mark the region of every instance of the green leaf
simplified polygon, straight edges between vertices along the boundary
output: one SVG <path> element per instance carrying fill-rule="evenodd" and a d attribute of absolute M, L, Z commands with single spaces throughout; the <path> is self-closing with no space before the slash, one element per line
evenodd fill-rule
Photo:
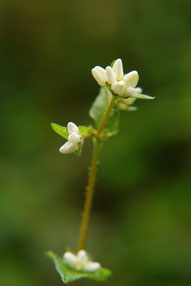
<path fill-rule="evenodd" d="M 94 121 L 97 129 L 104 115 L 106 109 L 108 105 L 109 100 L 109 96 L 107 88 L 103 88 L 102 86 L 98 95 L 93 103 L 89 112 L 90 117 L 95 120 Z M 119 118 L 119 112 L 118 108 L 114 107 L 113 107 L 109 118 L 105 127 L 105 135 L 110 136 L 114 135 L 118 132 Z"/>
<path fill-rule="evenodd" d="M 67 128 L 62 126 L 55 123 L 51 123 L 51 126 L 54 131 L 58 134 L 66 139 L 68 139 L 69 134 Z"/>
<path fill-rule="evenodd" d="M 78 126 L 80 134 L 83 136 L 87 136 L 90 132 L 90 128 L 89 128 L 85 126 Z"/>
<path fill-rule="evenodd" d="M 111 271 L 103 267 L 92 273 L 88 272 L 77 271 L 71 268 L 67 265 L 64 263 L 63 259 L 54 254 L 52 251 L 48 251 L 47 253 L 48 257 L 52 259 L 53 260 L 57 271 L 61 277 L 62 281 L 66 284 L 70 283 L 70 282 L 84 278 L 86 278 L 99 281 L 104 281 L 108 277 L 111 275 Z"/>

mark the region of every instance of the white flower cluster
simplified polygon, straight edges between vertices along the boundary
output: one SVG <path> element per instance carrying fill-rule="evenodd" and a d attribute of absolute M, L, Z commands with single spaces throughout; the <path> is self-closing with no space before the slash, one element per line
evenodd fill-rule
<path fill-rule="evenodd" d="M 74 255 L 74 254 L 70 252 L 66 252 L 63 256 L 63 259 L 66 264 L 72 268 L 78 271 L 89 272 L 94 272 L 100 268 L 101 267 L 100 263 L 96 262 L 91 262 L 85 250 L 81 250 L 79 251 L 78 251 L 77 255 Z"/>
<path fill-rule="evenodd" d="M 132 71 L 126 74 L 124 74 L 122 60 L 118 59 L 114 62 L 113 67 L 107 65 L 106 69 L 105 69 L 99 66 L 94 67 L 92 70 L 92 74 L 95 79 L 100 86 L 109 86 L 112 92 L 113 92 L 117 95 L 125 98 L 130 97 L 134 98 L 147 99 L 153 99 L 153 97 L 146 95 L 142 94 L 142 89 L 138 87 L 136 87 L 138 83 L 139 77 L 138 72 L 136 71 Z"/>
<path fill-rule="evenodd" d="M 59 151 L 64 154 L 67 154 L 72 153 L 78 150 L 80 142 L 82 142 L 82 136 L 81 136 L 78 128 L 73 122 L 69 122 L 67 125 L 67 129 L 69 134 L 68 139 L 68 140 L 64 145 L 60 147 Z"/>

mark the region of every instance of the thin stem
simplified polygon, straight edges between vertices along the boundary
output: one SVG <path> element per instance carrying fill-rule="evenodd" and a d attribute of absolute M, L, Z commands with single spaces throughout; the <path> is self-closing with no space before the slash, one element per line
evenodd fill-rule
<path fill-rule="evenodd" d="M 78 250 L 86 248 L 85 247 L 87 235 L 88 225 L 89 221 L 90 213 L 92 202 L 93 195 L 95 182 L 96 177 L 96 173 L 99 155 L 100 145 L 99 139 L 95 137 L 93 142 L 94 146 L 93 151 L 92 163 L 91 165 L 88 183 L 86 195 L 86 197 L 84 209 L 82 217 L 82 221 L 80 233 L 80 237 L 78 246 Z"/>
<path fill-rule="evenodd" d="M 113 95 L 109 103 L 108 104 L 107 108 L 105 112 L 101 122 L 98 128 L 97 133 L 99 135 L 101 134 L 106 124 L 108 119 L 113 106 L 115 101 L 115 97 Z"/>
<path fill-rule="evenodd" d="M 96 178 L 96 174 L 98 162 L 99 158 L 100 144 L 101 139 L 100 136 L 106 124 L 115 101 L 115 97 L 113 95 L 107 107 L 99 126 L 95 136 L 93 142 L 94 145 L 93 152 L 92 162 L 90 170 L 88 183 L 85 202 L 82 218 L 82 222 L 81 225 L 79 242 L 78 246 L 78 250 L 86 248 L 85 247 L 87 236 L 88 226 L 91 208 L 94 189 Z"/>

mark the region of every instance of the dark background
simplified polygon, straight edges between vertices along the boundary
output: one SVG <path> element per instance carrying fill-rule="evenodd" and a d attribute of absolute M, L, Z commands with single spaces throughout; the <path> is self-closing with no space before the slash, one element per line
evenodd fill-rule
<path fill-rule="evenodd" d="M 51 262 L 44 255 L 45 251 L 51 249 L 62 256 L 66 246 L 75 251 L 76 246 L 89 164 L 92 146 L 87 141 L 80 159 L 73 155 L 62 156 L 57 150 L 65 141 L 51 130 L 50 121 L 65 125 L 71 120 L 80 126 L 92 123 L 87 111 L 98 91 L 98 86 L 91 74 L 91 70 L 95 65 L 106 66 L 119 57 L 123 58 L 125 73 L 135 69 L 140 72 L 140 83 L 145 93 L 157 97 L 153 102 L 137 102 L 138 112 L 121 112 L 120 133 L 105 144 L 102 154 L 97 182 L 87 248 L 92 257 L 113 271 L 113 275 L 104 285 L 153 286 L 191 286 L 191 80 L 191 22 L 189 1 L 144 0 L 130 1 L 121 0 L 115 1 L 104 0 L 90 1 L 40 0 L 26 1 L 0 0 L 0 118 L 0 245 L 2 249 L 0 257 L 0 285 L 7 286 L 58 286 L 62 283 Z M 80 285 L 96 285 L 97 282 L 83 280 Z"/>

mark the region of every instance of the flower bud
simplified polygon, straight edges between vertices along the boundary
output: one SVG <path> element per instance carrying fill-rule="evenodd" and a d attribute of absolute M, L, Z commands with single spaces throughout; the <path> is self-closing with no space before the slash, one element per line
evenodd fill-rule
<path fill-rule="evenodd" d="M 81 140 L 81 135 L 75 132 L 72 133 L 72 134 L 68 136 L 68 141 L 74 143 L 79 143 Z"/>
<path fill-rule="evenodd" d="M 66 252 L 63 256 L 64 261 L 68 264 L 68 265 L 73 266 L 76 264 L 76 260 L 77 260 L 75 255 L 74 254 L 70 252 Z"/>
<path fill-rule="evenodd" d="M 113 70 L 117 77 L 117 80 L 122 80 L 124 74 L 123 70 L 123 66 L 122 61 L 121 59 L 117 59 L 114 63 L 113 68 Z"/>
<path fill-rule="evenodd" d="M 96 262 L 89 262 L 85 265 L 84 270 L 84 271 L 89 272 L 94 272 L 100 268 L 101 267 L 100 263 Z"/>
<path fill-rule="evenodd" d="M 74 152 L 78 149 L 78 145 L 75 143 L 69 142 L 69 141 L 64 144 L 64 145 L 60 147 L 59 152 L 63 154 L 69 154 Z"/>
<path fill-rule="evenodd" d="M 111 87 L 111 88 L 114 92 L 116 94 L 120 96 L 122 96 L 124 92 L 125 88 L 125 82 L 123 81 L 117 81 L 113 83 Z"/>
<path fill-rule="evenodd" d="M 108 67 L 106 67 L 107 82 L 110 84 L 111 84 L 116 81 L 116 75 L 113 70 L 109 65 Z"/>
<path fill-rule="evenodd" d="M 70 134 L 74 132 L 78 133 L 79 131 L 78 127 L 76 126 L 77 125 L 72 122 L 70 122 L 67 124 L 67 128 L 69 133 Z"/>
<path fill-rule="evenodd" d="M 136 71 L 132 71 L 128 73 L 124 76 L 123 80 L 125 81 L 127 87 L 131 87 L 135 88 L 138 82 L 139 78 L 138 72 Z"/>
<path fill-rule="evenodd" d="M 106 72 L 105 69 L 104 69 L 99 66 L 97 66 L 91 70 L 92 72 L 92 74 L 95 79 L 100 86 L 105 86 L 106 84 L 106 80 L 107 80 L 106 76 Z"/>

